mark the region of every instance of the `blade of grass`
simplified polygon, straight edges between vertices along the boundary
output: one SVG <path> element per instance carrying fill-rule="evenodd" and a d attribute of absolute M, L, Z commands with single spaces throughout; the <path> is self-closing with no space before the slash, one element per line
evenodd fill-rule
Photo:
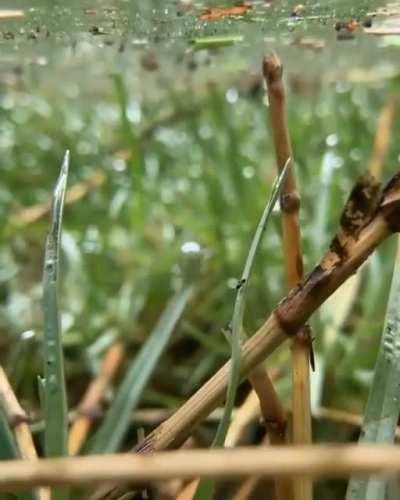
<path fill-rule="evenodd" d="M 390 443 L 394 442 L 398 419 L 400 412 L 400 392 L 399 388 L 400 370 L 400 243 L 398 239 L 398 247 L 386 316 L 380 347 L 375 367 L 374 376 L 365 411 L 363 424 L 359 443 Z M 345 500 L 382 500 L 386 499 L 387 479 L 374 477 L 364 478 L 354 477 L 350 480 Z"/>
<path fill-rule="evenodd" d="M 18 458 L 18 454 L 16 444 L 12 433 L 5 413 L 3 409 L 4 408 L 0 408 L 0 460 L 4 460 Z"/>
<path fill-rule="evenodd" d="M 225 410 L 214 441 L 214 446 L 223 446 L 230 421 L 235 399 L 237 386 L 240 378 L 240 363 L 241 339 L 244 313 L 246 304 L 248 284 L 257 252 L 270 217 L 278 197 L 290 165 L 290 159 L 288 159 L 284 167 L 275 182 L 273 186 L 269 200 L 265 208 L 254 235 L 239 284 L 235 301 L 232 322 L 232 351 L 231 355 L 232 359 L 232 365 L 228 387 Z"/>
<path fill-rule="evenodd" d="M 136 229 L 143 226 L 147 212 L 144 206 L 145 201 L 143 185 L 143 153 L 140 142 L 140 139 L 129 118 L 129 105 L 130 105 L 128 92 L 123 77 L 120 73 L 113 73 L 111 77 L 115 88 L 116 98 L 120 113 L 120 129 L 123 142 L 123 146 L 129 153 L 129 157 L 128 164 L 130 169 L 131 189 L 134 193 L 131 199 L 131 216 L 132 222 Z"/>
<path fill-rule="evenodd" d="M 193 271 L 191 276 L 188 276 L 183 286 L 169 302 L 166 307 L 146 342 L 130 366 L 110 408 L 107 412 L 102 424 L 93 439 L 89 447 L 89 453 L 98 454 L 116 451 L 120 445 L 130 424 L 132 412 L 136 407 L 145 387 L 149 380 L 176 326 L 193 294 L 194 289 L 193 282 L 197 274 Z"/>
<path fill-rule="evenodd" d="M 290 158 L 288 158 L 284 167 L 277 178 L 274 184 L 269 198 L 255 232 L 240 280 L 238 284 L 237 289 L 232 320 L 231 357 L 232 362 L 229 377 L 226 402 L 224 412 L 218 427 L 212 446 L 214 448 L 223 446 L 231 419 L 232 412 L 234 408 L 236 394 L 238 385 L 240 381 L 241 347 L 241 341 L 243 325 L 243 320 L 246 303 L 248 285 L 257 252 L 270 217 L 276 202 L 278 198 L 290 164 Z M 204 480 L 199 483 L 195 496 L 195 500 L 201 500 L 212 499 L 215 487 L 215 482 L 208 480 Z"/>
<path fill-rule="evenodd" d="M 125 142 L 125 146 L 129 148 L 131 152 L 130 165 L 134 172 L 135 177 L 140 178 L 142 165 L 142 155 L 138 138 L 132 127 L 128 117 L 129 99 L 122 75 L 118 73 L 111 74 L 116 94 L 116 97 L 120 112 L 120 120 L 121 132 Z"/>
<path fill-rule="evenodd" d="M 49 457 L 67 455 L 67 437 L 68 415 L 64 371 L 60 319 L 58 301 L 59 271 L 59 258 L 63 209 L 69 165 L 69 150 L 65 154 L 59 177 L 54 190 L 51 221 L 51 228 L 46 241 L 43 277 L 44 344 L 44 354 L 45 360 L 44 375 L 45 406 L 44 410 L 45 420 L 45 454 Z"/>

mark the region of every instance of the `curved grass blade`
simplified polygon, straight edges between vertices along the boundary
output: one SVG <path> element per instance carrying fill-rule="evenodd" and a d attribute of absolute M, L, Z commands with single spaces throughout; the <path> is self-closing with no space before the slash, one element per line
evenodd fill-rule
<path fill-rule="evenodd" d="M 399 386 L 400 374 L 400 240 L 399 238 L 397 253 L 383 332 L 375 368 L 373 380 L 364 415 L 364 420 L 361 432 L 360 443 L 393 443 L 398 419 L 400 412 L 400 390 Z M 372 477 L 366 478 L 352 477 L 349 483 L 345 500 L 382 500 L 386 499 L 388 483 L 387 479 L 379 477 Z"/>
<path fill-rule="evenodd" d="M 242 327 L 247 295 L 248 283 L 258 249 L 272 212 L 284 182 L 287 173 L 290 166 L 290 158 L 288 158 L 284 167 L 274 183 L 270 197 L 259 222 L 248 253 L 241 278 L 238 283 L 232 320 L 231 349 L 231 357 L 232 363 L 229 380 L 226 401 L 223 415 L 219 424 L 212 446 L 214 448 L 223 446 L 231 419 L 232 412 L 234 408 L 236 394 L 238 385 L 240 381 L 240 364 Z M 211 500 L 213 497 L 215 485 L 214 481 L 208 480 L 202 480 L 199 485 L 193 500 Z"/>
<path fill-rule="evenodd" d="M 44 397 L 45 403 L 44 407 L 45 429 L 45 453 L 47 457 L 63 456 L 67 454 L 67 427 L 68 423 L 67 406 L 60 320 L 58 300 L 60 243 L 64 201 L 69 165 L 69 150 L 65 154 L 59 177 L 54 190 L 51 217 L 51 228 L 46 241 L 43 277 L 44 344 L 44 355 L 45 359 L 44 372 Z"/>
<path fill-rule="evenodd" d="M 90 454 L 111 453 L 117 451 L 129 426 L 132 412 L 139 402 L 141 395 L 170 339 L 177 323 L 182 316 L 187 305 L 193 294 L 194 289 L 193 282 L 196 273 L 192 273 L 186 280 L 180 291 L 170 300 L 146 342 L 130 366 L 110 408 L 107 413 L 99 430 L 95 435 L 89 448 Z"/>
<path fill-rule="evenodd" d="M 4 460 L 13 459 L 19 458 L 17 449 L 15 441 L 5 414 L 2 408 L 0 408 L 0 460 Z"/>

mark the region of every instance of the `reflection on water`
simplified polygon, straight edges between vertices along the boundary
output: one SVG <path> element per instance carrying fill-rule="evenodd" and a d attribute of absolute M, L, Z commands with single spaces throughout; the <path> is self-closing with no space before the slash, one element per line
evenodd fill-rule
<path fill-rule="evenodd" d="M 112 2 L 75 0 L 67 3 L 41 0 L 37 2 L 16 1 L 13 7 L 25 10 L 25 18 L 11 21 L 0 21 L 1 63 L 8 71 L 2 75 L 3 83 L 14 83 L 25 77 L 34 82 L 38 79 L 53 79 L 79 81 L 79 85 L 90 85 L 94 93 L 105 72 L 122 72 L 129 80 L 130 87 L 142 92 L 163 88 L 166 80 L 184 86 L 188 74 L 195 70 L 199 81 L 210 76 L 224 78 L 232 72 L 257 68 L 262 54 L 267 50 L 277 49 L 291 72 L 306 72 L 308 76 L 324 76 L 328 79 L 365 78 L 376 77 L 376 70 L 371 69 L 371 62 L 387 74 L 395 71 L 396 47 L 386 46 L 382 49 L 382 38 L 364 34 L 362 26 L 348 36 L 340 38 L 334 28 L 336 22 L 357 19 L 362 23 L 380 3 L 372 0 L 355 2 L 339 1 L 324 3 L 306 2 L 298 15 L 291 1 L 274 2 L 254 1 L 252 9 L 242 18 L 225 18 L 218 21 L 201 21 L 199 18 L 203 7 L 222 3 L 210 1 L 203 4 L 173 0 L 140 2 L 116 1 Z M 239 36 L 242 41 L 231 46 L 204 53 L 194 54 L 190 40 L 206 37 Z M 150 73 L 157 74 L 148 79 Z M 146 75 L 146 86 L 142 83 Z"/>

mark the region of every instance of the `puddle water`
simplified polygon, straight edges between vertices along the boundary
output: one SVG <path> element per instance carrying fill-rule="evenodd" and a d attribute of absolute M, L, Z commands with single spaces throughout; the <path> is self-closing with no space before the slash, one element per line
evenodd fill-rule
<path fill-rule="evenodd" d="M 259 71 L 262 54 L 269 50 L 278 51 L 286 66 L 286 71 L 332 80 L 351 79 L 379 79 L 396 73 L 400 36 L 378 36 L 365 33 L 361 23 L 368 24 L 374 14 L 384 7 L 384 3 L 365 1 L 306 2 L 301 5 L 286 1 L 255 1 L 243 17 L 228 17 L 212 21 L 201 21 L 200 17 L 205 8 L 222 4 L 218 2 L 197 3 L 170 1 L 140 2 L 140 7 L 127 1 L 109 2 L 94 2 L 70 1 L 67 7 L 61 2 L 43 0 L 40 2 L 14 1 L 13 9 L 22 9 L 25 15 L 20 19 L 0 21 L 1 64 L 7 69 L 2 78 L 11 81 L 24 75 L 33 80 L 79 81 L 79 85 L 97 88 L 100 74 L 118 71 L 128 78 L 131 88 L 142 93 L 165 87 L 166 82 L 178 87 L 184 85 L 185 76 L 196 68 L 198 81 L 211 76 L 221 81 L 234 71 L 249 70 Z M 360 20 L 360 25 L 353 30 L 335 31 L 335 22 L 340 21 L 347 22 L 352 19 Z M 203 42 L 205 37 L 211 37 L 211 45 L 230 45 L 209 51 L 195 51 Z M 373 26 L 385 19 L 385 15 L 372 18 Z M 388 8 L 395 14 L 400 5 L 391 4 Z M 144 75 L 153 72 L 158 77 L 144 80 Z M 223 37 L 219 42 L 214 37 Z"/>

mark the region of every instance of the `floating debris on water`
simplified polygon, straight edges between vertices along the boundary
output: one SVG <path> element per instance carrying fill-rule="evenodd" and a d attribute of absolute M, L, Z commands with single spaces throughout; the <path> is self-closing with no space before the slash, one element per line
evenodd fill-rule
<path fill-rule="evenodd" d="M 101 27 L 94 25 L 89 29 L 89 33 L 96 36 L 99 35 L 105 35 L 107 34 L 102 27 Z"/>
<path fill-rule="evenodd" d="M 318 51 L 322 50 L 325 46 L 325 40 L 309 37 L 300 37 L 292 41 L 291 45 L 296 47 Z"/>
<path fill-rule="evenodd" d="M 88 8 L 84 9 L 84 14 L 87 15 L 93 16 L 97 15 L 97 10 L 92 8 Z"/>
<path fill-rule="evenodd" d="M 248 11 L 252 9 L 252 5 L 247 2 L 231 7 L 210 7 L 203 9 L 203 10 L 199 17 L 199 20 L 204 21 L 212 21 L 227 17 L 240 17 L 246 15 Z"/>
<path fill-rule="evenodd" d="M 292 11 L 291 14 L 292 17 L 298 17 L 302 16 L 305 12 L 306 9 L 304 5 L 303 4 L 299 4 L 295 6 Z"/>
<path fill-rule="evenodd" d="M 145 70 L 150 71 L 154 71 L 158 70 L 160 66 L 159 61 L 157 55 L 154 51 L 149 51 L 144 54 L 141 58 L 141 65 Z"/>
<path fill-rule="evenodd" d="M 229 35 L 225 36 L 214 36 L 191 39 L 191 43 L 195 50 L 216 49 L 222 47 L 230 46 L 243 41 L 243 35 Z"/>
<path fill-rule="evenodd" d="M 371 35 L 383 35 L 381 36 L 390 35 L 400 35 L 400 15 L 385 19 L 380 22 L 375 22 L 372 28 L 372 22 L 370 26 L 364 26 L 364 32 Z"/>

